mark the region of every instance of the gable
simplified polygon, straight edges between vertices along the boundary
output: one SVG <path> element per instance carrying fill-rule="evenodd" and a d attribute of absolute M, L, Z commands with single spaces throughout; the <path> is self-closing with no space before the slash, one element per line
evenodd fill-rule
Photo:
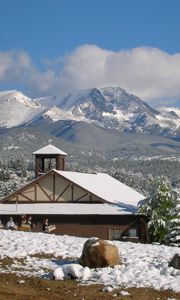
<path fill-rule="evenodd" d="M 77 203 L 75 202 L 82 203 L 87 203 L 91 202 L 96 203 L 100 203 L 105 202 L 101 198 L 95 195 L 89 191 L 85 189 L 65 178 L 53 170 L 36 179 L 15 192 L 4 198 L 0 202 L 5 203 L 43 203 L 54 202 L 61 203 L 65 202 L 70 203 L 70 202 Z"/>
<path fill-rule="evenodd" d="M 133 189 L 107 174 L 102 173 L 92 174 L 83 173 L 77 172 L 65 171 L 61 171 L 55 170 L 55 172 L 74 183 L 78 186 L 80 186 L 84 189 L 90 191 L 92 194 L 97 196 L 104 201 L 110 203 L 118 205 L 123 205 L 127 207 L 137 207 L 138 203 L 146 197 Z"/>

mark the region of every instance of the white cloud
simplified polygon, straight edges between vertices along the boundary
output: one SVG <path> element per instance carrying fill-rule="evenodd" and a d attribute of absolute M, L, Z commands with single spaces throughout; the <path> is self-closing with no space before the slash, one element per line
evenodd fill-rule
<path fill-rule="evenodd" d="M 171 55 L 156 48 L 145 47 L 141 47 L 130 50 L 123 50 L 116 52 L 102 49 L 94 45 L 84 45 L 77 48 L 66 56 L 54 59 L 53 61 L 49 60 L 44 60 L 44 67 L 43 71 L 33 64 L 31 57 L 24 51 L 0 52 L 0 82 L 13 82 L 22 84 L 36 95 L 54 94 L 79 89 L 83 89 L 96 86 L 117 85 L 124 88 L 128 91 L 153 104 L 159 103 L 172 105 L 178 99 L 180 99 L 180 53 Z"/>
<path fill-rule="evenodd" d="M 154 100 L 161 99 L 166 101 L 180 98 L 180 54 L 171 55 L 155 48 L 142 47 L 129 50 L 124 50 L 117 52 L 110 51 L 101 49 L 95 46 L 90 45 L 86 45 L 80 47 L 70 54 L 66 59 L 62 76 L 66 81 L 65 85 L 80 88 L 88 88 L 89 86 L 104 85 L 118 85 L 126 89 L 130 92 L 135 94 L 145 100 L 152 102 Z"/>

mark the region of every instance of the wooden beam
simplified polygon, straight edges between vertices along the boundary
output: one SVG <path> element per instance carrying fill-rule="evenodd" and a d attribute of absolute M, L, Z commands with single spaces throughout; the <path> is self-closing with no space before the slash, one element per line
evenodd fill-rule
<path fill-rule="evenodd" d="M 58 197 L 55 201 L 57 202 L 60 198 L 70 186 L 70 184 L 68 184 Z"/>
<path fill-rule="evenodd" d="M 56 188 L 55 181 L 55 176 L 56 178 L 55 173 L 53 173 L 53 202 L 55 202 L 55 186 Z"/>
<path fill-rule="evenodd" d="M 73 203 L 74 201 L 74 187 L 72 183 L 71 185 L 71 199 Z"/>
<path fill-rule="evenodd" d="M 36 156 L 35 159 L 35 173 L 36 179 L 38 177 L 39 173 L 39 166 L 40 162 L 39 161 L 39 157 Z"/>
<path fill-rule="evenodd" d="M 44 173 L 45 173 L 45 158 L 43 156 L 41 159 L 42 166 L 41 167 L 41 172 Z"/>
<path fill-rule="evenodd" d="M 27 196 L 22 193 L 20 193 L 18 194 L 24 197 L 24 198 L 31 202 L 34 202 L 34 200 L 33 200 Z"/>
<path fill-rule="evenodd" d="M 38 181 L 37 184 L 38 186 L 48 198 L 51 202 L 53 201 L 50 196 L 40 184 Z"/>
<path fill-rule="evenodd" d="M 34 192 L 35 198 L 35 202 L 37 202 L 37 184 L 35 184 L 34 187 Z"/>
<path fill-rule="evenodd" d="M 96 194 L 84 188 L 79 184 L 75 183 L 71 180 L 67 178 L 61 174 L 60 174 L 54 170 L 50 170 L 49 172 L 37 178 L 28 184 L 16 191 L 0 200 L 0 203 L 5 203 L 14 197 L 21 191 L 23 191 L 37 183 L 37 181 L 42 181 L 45 177 L 50 176 L 55 172 L 57 175 L 58 176 L 66 180 L 69 184 L 73 184 L 74 186 L 78 187 L 85 192 L 91 193 L 91 196 L 95 196 L 100 200 L 95 202 L 98 203 L 109 203 L 109 201 L 105 200 Z M 56 200 L 56 202 L 58 198 L 58 201 L 60 197 L 59 196 Z M 49 194 L 48 197 L 49 199 Z"/>
<path fill-rule="evenodd" d="M 104 199 L 96 194 L 85 188 L 81 186 L 81 185 L 74 182 L 65 176 L 57 172 L 56 171 L 56 170 L 53 171 L 57 173 L 56 174 L 67 181 L 71 184 L 72 184 L 77 187 L 78 187 L 86 192 L 91 193 L 91 195 L 96 197 L 99 198 L 100 201 L 96 202 L 97 203 L 110 203 L 110 202 Z"/>
<path fill-rule="evenodd" d="M 57 155 L 56 158 L 56 168 L 57 170 L 61 170 L 60 159 L 60 155 Z"/>
<path fill-rule="evenodd" d="M 17 205 L 18 207 L 18 196 L 16 196 L 16 212 L 18 210 Z"/>
<path fill-rule="evenodd" d="M 87 193 L 83 195 L 74 200 L 74 202 L 77 202 L 81 199 L 88 195 L 90 193 Z"/>
<path fill-rule="evenodd" d="M 9 195 L 6 196 L 0 200 L 0 203 L 5 203 L 7 202 L 17 195 L 23 191 L 25 191 L 29 188 L 34 186 L 37 182 L 41 181 L 46 177 L 48 177 L 52 175 L 54 171 L 52 170 L 47 173 L 39 177 L 34 179 L 34 180 L 27 184 L 23 187 L 22 187 Z"/>

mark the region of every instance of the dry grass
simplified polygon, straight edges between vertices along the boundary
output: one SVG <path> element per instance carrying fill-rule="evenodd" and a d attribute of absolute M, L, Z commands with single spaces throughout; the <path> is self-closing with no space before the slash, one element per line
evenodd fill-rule
<path fill-rule="evenodd" d="M 18 276 L 14 274 L 9 273 L 0 273 L 0 300 L 50 300 L 48 299 L 57 300 L 69 300 L 73 299 L 82 300 L 110 300 L 108 299 L 127 300 L 167 300 L 168 298 L 172 298 L 180 300 L 180 293 L 176 293 L 171 291 L 161 291 L 159 292 L 152 289 L 141 288 L 139 289 L 134 288 L 126 289 L 130 294 L 130 296 L 124 296 L 120 294 L 120 291 L 125 290 L 124 288 L 120 288 L 110 293 L 102 291 L 103 287 L 102 285 L 94 285 L 84 286 L 80 285 L 77 281 L 70 280 L 60 281 L 48 280 L 32 277 Z M 0 267 L 8 271 L 9 267 L 13 264 L 13 259 L 9 258 L 6 258 L 0 261 Z M 44 258 L 46 255 L 41 254 L 35 257 Z M 56 258 L 47 256 L 46 258 L 58 259 Z M 23 259 L 18 261 L 23 263 Z"/>
<path fill-rule="evenodd" d="M 73 299 L 84 300 L 105 300 L 114 299 L 122 300 L 126 299 L 137 300 L 166 300 L 169 298 L 180 299 L 180 293 L 177 293 L 169 291 L 163 291 L 159 292 L 152 289 L 137 289 L 133 288 L 125 290 L 130 293 L 130 296 L 124 296 L 120 295 L 120 291 L 125 289 L 121 289 L 108 293 L 102 291 L 103 287 L 99 285 L 81 286 L 78 282 L 69 280 L 63 281 L 55 281 L 40 279 L 39 278 L 18 276 L 13 274 L 4 274 L 0 273 L 0 300 L 50 300 L 48 299 L 57 300 L 69 300 Z"/>

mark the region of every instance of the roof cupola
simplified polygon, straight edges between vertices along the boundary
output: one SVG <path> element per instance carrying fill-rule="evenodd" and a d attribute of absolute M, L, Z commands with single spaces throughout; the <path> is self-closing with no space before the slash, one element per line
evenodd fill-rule
<path fill-rule="evenodd" d="M 51 144 L 48 145 L 32 153 L 35 155 L 35 176 L 38 177 L 52 169 L 63 170 L 65 169 L 65 158 L 68 154 L 59 149 Z"/>

